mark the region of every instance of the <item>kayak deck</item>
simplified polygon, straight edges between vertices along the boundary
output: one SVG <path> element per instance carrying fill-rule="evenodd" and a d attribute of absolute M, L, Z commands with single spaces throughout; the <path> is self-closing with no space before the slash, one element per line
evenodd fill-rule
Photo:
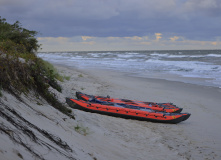
<path fill-rule="evenodd" d="M 107 97 L 98 96 L 88 95 L 80 92 L 76 92 L 76 96 L 79 100 L 80 99 L 87 101 L 91 101 L 95 100 L 107 102 L 111 102 L 120 104 L 124 104 L 136 106 L 147 108 L 157 111 L 166 112 L 180 113 L 182 110 L 182 108 L 180 108 L 175 105 L 171 103 L 161 103 L 147 102 L 132 100 L 124 99 L 110 98 L 109 96 Z"/>

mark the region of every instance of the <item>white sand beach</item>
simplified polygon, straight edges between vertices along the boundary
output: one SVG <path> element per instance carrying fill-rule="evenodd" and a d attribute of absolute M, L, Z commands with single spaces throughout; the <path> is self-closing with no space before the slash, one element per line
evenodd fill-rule
<path fill-rule="evenodd" d="M 9 123 L 6 118 L 0 117 L 0 124 L 10 128 L 9 133 L 12 129 L 20 139 L 25 142 L 43 159 L 54 159 L 105 160 L 163 160 L 167 159 L 174 160 L 180 159 L 191 160 L 213 159 L 217 160 L 221 159 L 221 140 L 220 136 L 221 130 L 221 88 L 208 87 L 167 80 L 132 77 L 122 73 L 100 70 L 92 70 L 87 69 L 81 70 L 57 65 L 56 67 L 62 75 L 70 76 L 70 80 L 66 80 L 60 83 L 63 89 L 62 94 L 52 90 L 58 97 L 61 102 L 65 103 L 65 97 L 71 97 L 75 98 L 75 92 L 80 91 L 88 94 L 104 96 L 108 95 L 115 98 L 124 98 L 144 101 L 165 102 L 172 102 L 178 106 L 183 108 L 183 112 L 191 113 L 191 117 L 187 120 L 178 124 L 169 124 L 155 123 L 143 121 L 129 120 L 72 109 L 75 116 L 75 120 L 70 118 L 56 110 L 45 102 L 42 98 L 37 99 L 31 94 L 27 96 L 23 95 L 20 98 L 24 101 L 20 101 L 13 96 L 4 92 L 3 97 L 0 98 L 1 103 L 15 110 L 25 119 L 32 124 L 58 137 L 72 149 L 65 149 L 57 145 L 37 130 L 26 123 L 25 125 L 41 140 L 39 144 L 24 136 L 21 131 L 17 131 L 16 127 Z M 38 159 L 25 148 L 12 141 L 6 133 L 0 132 L 0 156 L 2 160 L 21 159 Z M 7 111 L 2 104 L 0 109 Z M 9 109 L 7 114 L 12 115 Z"/>

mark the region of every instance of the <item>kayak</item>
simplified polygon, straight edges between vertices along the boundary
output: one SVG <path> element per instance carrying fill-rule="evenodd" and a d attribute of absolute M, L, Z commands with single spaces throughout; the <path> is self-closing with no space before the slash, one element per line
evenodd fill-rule
<path fill-rule="evenodd" d="M 96 113 L 118 117 L 129 119 L 143 120 L 147 121 L 165 123 L 172 123 L 174 124 L 179 123 L 186 120 L 190 117 L 190 113 L 175 113 L 161 112 L 157 112 L 151 109 L 142 107 L 124 104 L 120 104 L 108 102 L 101 102 L 103 101 L 95 102 L 91 102 L 78 99 L 66 98 L 66 101 L 69 106 L 75 109 L 83 110 L 84 111 Z"/>
<path fill-rule="evenodd" d="M 99 96 L 88 95 L 81 92 L 76 92 L 76 96 L 79 100 L 80 99 L 87 101 L 94 101 L 99 100 L 97 101 L 111 102 L 119 104 L 124 104 L 136 106 L 152 109 L 153 110 L 162 112 L 179 113 L 182 111 L 182 108 L 177 107 L 177 106 L 172 103 L 161 103 L 147 102 L 132 100 L 124 99 L 110 98 L 109 96 L 105 97 Z"/>

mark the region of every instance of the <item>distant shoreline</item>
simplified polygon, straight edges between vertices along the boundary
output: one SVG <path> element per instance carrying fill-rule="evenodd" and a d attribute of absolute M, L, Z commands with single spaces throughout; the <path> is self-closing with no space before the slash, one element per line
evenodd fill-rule
<path fill-rule="evenodd" d="M 207 51 L 218 51 L 220 50 L 221 52 L 221 49 L 190 49 L 192 50 L 186 49 L 179 49 L 181 50 L 177 49 L 179 50 L 175 49 L 167 50 L 161 49 L 163 50 L 84 50 L 86 51 L 80 50 L 75 50 L 77 51 L 73 50 L 67 51 L 63 50 L 53 51 L 39 51 L 36 53 L 49 53 L 64 52 L 119 52 L 117 51 L 122 52 L 129 52 L 140 51 L 138 52 L 147 51 L 200 51 L 198 50 Z"/>

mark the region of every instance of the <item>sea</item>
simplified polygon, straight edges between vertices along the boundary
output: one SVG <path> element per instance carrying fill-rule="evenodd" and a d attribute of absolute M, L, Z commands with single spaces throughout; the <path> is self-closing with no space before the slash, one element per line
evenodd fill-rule
<path fill-rule="evenodd" d="M 52 63 L 80 69 L 98 69 L 121 72 L 126 74 L 132 76 L 147 78 L 152 78 L 163 79 L 173 81 L 178 81 L 186 83 L 190 83 L 204 86 L 208 86 L 217 87 L 221 88 L 221 50 L 171 50 L 151 51 L 146 51 L 91 51 L 85 52 L 87 51 L 75 52 L 77 51 L 69 52 L 39 52 L 37 55 L 43 59 Z"/>

